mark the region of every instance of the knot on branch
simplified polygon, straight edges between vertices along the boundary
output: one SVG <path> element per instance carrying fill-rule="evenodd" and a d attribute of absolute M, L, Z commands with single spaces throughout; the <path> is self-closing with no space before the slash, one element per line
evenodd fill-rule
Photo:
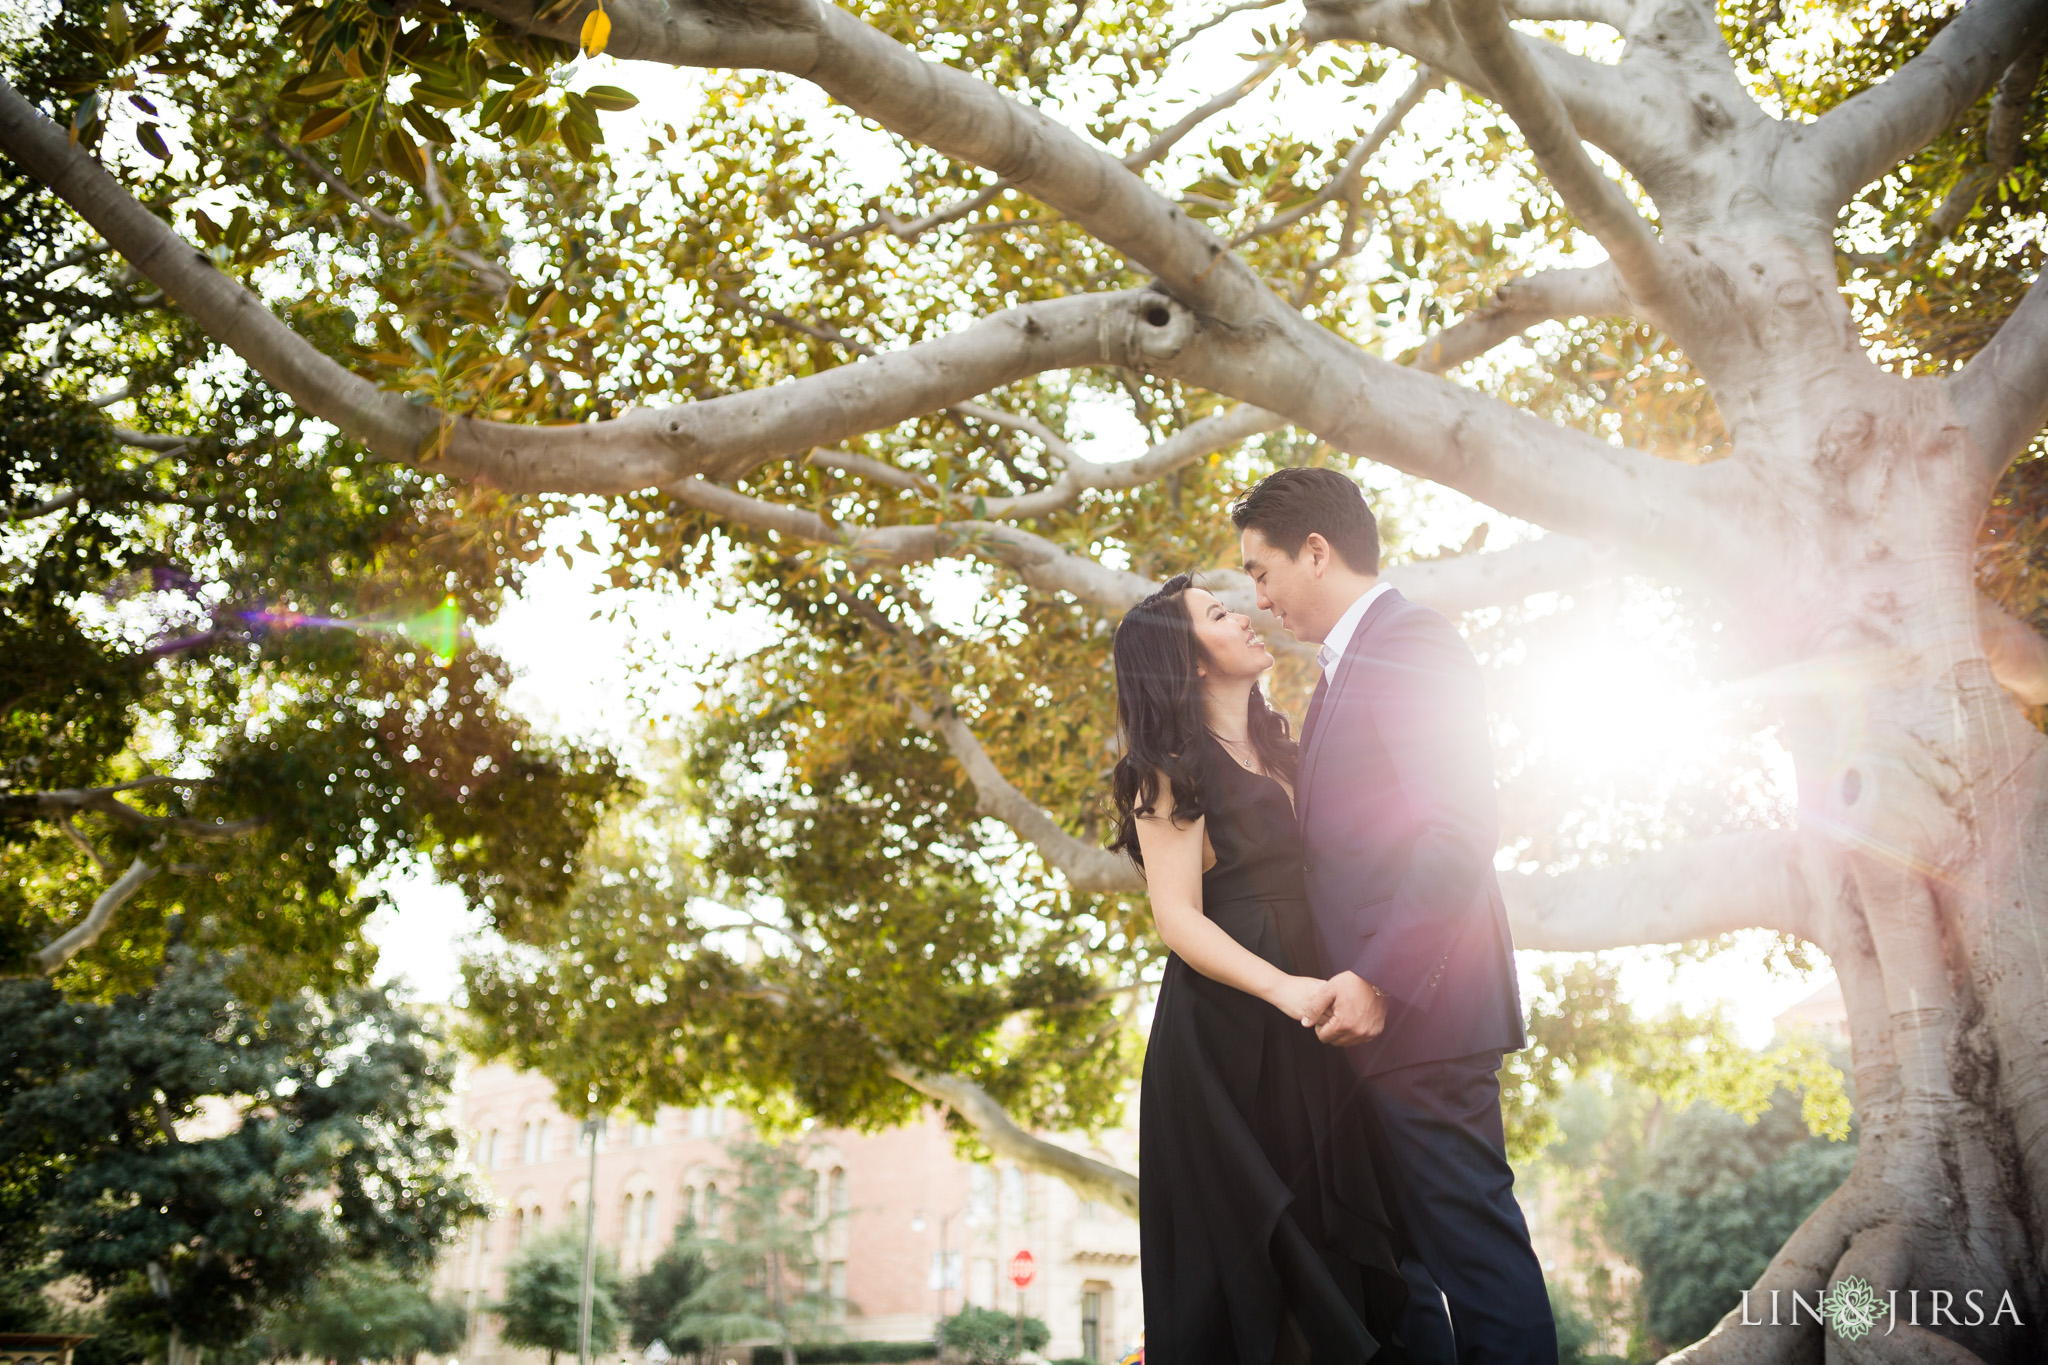
<path fill-rule="evenodd" d="M 1195 328 L 1194 312 L 1163 293 L 1146 291 L 1129 300 L 1125 307 L 1104 310 L 1097 326 L 1103 361 L 1129 368 L 1144 369 L 1173 360 L 1192 340 Z"/>

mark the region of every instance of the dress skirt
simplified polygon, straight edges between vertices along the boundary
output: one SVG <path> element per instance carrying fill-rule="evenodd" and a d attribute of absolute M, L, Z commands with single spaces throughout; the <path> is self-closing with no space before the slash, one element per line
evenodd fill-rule
<path fill-rule="evenodd" d="M 1392 1337 L 1407 1293 L 1398 1268 L 1398 1233 L 1367 1145 L 1367 1118 L 1354 1077 L 1339 1052 L 1265 1002 L 1199 975 L 1176 955 L 1169 958 L 1154 1014 L 1141 1085 L 1140 1206 L 1147 1365 L 1391 1365 L 1403 1357 Z M 1326 975 L 1305 902 L 1291 897 L 1256 897 L 1206 904 L 1203 912 L 1245 947 L 1289 972 Z"/>

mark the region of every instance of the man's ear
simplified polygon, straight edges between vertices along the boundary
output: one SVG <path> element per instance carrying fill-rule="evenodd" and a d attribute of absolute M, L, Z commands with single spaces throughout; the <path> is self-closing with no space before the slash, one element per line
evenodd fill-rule
<path fill-rule="evenodd" d="M 1332 552 L 1327 540 L 1319 533 L 1311 532 L 1305 537 L 1302 554 L 1309 559 L 1309 568 L 1316 577 L 1322 577 L 1331 560 Z"/>

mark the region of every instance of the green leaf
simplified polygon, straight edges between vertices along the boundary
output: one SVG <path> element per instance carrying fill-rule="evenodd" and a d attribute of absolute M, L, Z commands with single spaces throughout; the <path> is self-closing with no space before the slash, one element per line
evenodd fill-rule
<path fill-rule="evenodd" d="M 298 132 L 297 141 L 303 145 L 324 139 L 348 125 L 354 116 L 351 110 L 336 106 L 326 106 L 309 111 Z"/>
<path fill-rule="evenodd" d="M 346 179 L 353 181 L 361 177 L 367 169 L 376 147 L 381 123 L 380 110 L 373 110 L 371 114 L 353 123 L 344 139 L 341 152 L 341 170 Z"/>
<path fill-rule="evenodd" d="M 350 78 L 339 66 L 315 72 L 305 73 L 288 80 L 279 89 L 278 99 L 295 103 L 316 104 L 341 90 Z"/>
<path fill-rule="evenodd" d="M 452 145 L 456 139 L 454 132 L 447 123 L 417 103 L 410 102 L 401 109 L 403 117 L 427 140 L 445 145 Z"/>
<path fill-rule="evenodd" d="M 605 112 L 623 112 L 636 107 L 639 102 L 638 98 L 620 87 L 609 85 L 595 85 L 582 92 L 583 96 L 594 109 Z"/>
<path fill-rule="evenodd" d="M 137 140 L 143 149 L 158 160 L 168 162 L 171 158 L 171 154 L 161 135 L 157 123 L 145 122 L 137 130 Z"/>

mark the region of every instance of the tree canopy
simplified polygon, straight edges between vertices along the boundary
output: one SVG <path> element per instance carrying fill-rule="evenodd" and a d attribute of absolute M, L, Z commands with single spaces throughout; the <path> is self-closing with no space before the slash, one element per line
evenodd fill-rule
<path fill-rule="evenodd" d="M 100 1003 L 68 997 L 44 981 L 0 981 L 0 1198 L 5 1198 L 5 1269 L 43 1276 L 76 1276 L 105 1302 L 110 1321 L 147 1340 L 225 1349 L 241 1342 L 273 1306 L 303 1300 L 330 1270 L 374 1261 L 401 1272 L 422 1274 L 462 1222 L 487 1212 L 479 1193 L 459 1167 L 460 1140 L 442 1118 L 452 1071 L 438 1038 L 419 1017 L 377 991 L 349 987 L 331 998 L 300 991 L 263 1005 L 244 998 L 232 960 L 178 946 L 148 989 Z"/>
<path fill-rule="evenodd" d="M 563 1086 L 642 1104 L 702 1090 L 678 1049 L 728 1055 L 809 1112 L 881 1122 L 936 1099 L 994 1147 L 1112 1193 L 1121 1174 L 1017 1126 L 1086 1127 L 1127 1067 L 1124 1008 L 1154 954 L 1133 869 L 1103 852 L 1101 776 L 1114 745 L 1105 656 L 1115 616 L 1167 572 L 1195 566 L 1249 608 L 1222 508 L 1275 464 L 1337 462 L 1397 508 L 1433 483 L 1486 506 L 1489 531 L 1438 547 L 1392 526 L 1390 581 L 1463 620 L 1511 703 L 1515 662 L 1544 623 L 1644 595 L 1702 626 L 1697 666 L 1723 679 L 1790 759 L 1789 791 L 1747 776 L 1603 793 L 1502 716 L 1514 928 L 1522 947 L 1582 951 L 1764 931 L 1827 955 L 1850 1003 L 1864 1132 L 1855 1173 L 1758 1283 L 1816 1290 L 1838 1273 L 2026 1282 L 2048 1200 L 2039 845 L 2041 739 L 2020 707 L 2048 701 L 2029 453 L 2048 412 L 2048 292 L 2037 286 L 2043 10 L 2027 0 L 1829 4 L 1503 0 L 1237 6 L 700 5 L 690 0 L 364 0 L 278 10 L 211 0 L 169 19 L 73 0 L 10 48 L 0 127 L 21 203 L 49 216 L 9 278 L 45 293 L 104 271 L 135 300 L 174 309 L 294 404 L 329 464 L 403 464 L 426 490 L 493 490 L 520 517 L 580 496 L 612 523 L 612 579 L 764 608 L 777 639 L 718 679 L 688 746 L 705 842 L 619 837 L 582 882 L 551 857 L 544 894 L 492 906 L 509 946 L 472 978 L 497 1047 L 536 1060 L 502 1007 L 549 996 L 563 1038 L 639 1030 L 641 1064 L 609 1077 L 565 1047 L 552 1056 Z M 38 366 L 73 343 L 48 315 L 22 334 Z M 1292 649 L 1273 689 L 1298 704 L 1309 661 Z M 1986 1358 L 2024 1358 L 2010 1336 L 1960 1333 Z M 142 423 L 147 394 L 80 420 Z M 38 477 L 17 502 L 60 501 L 70 486 Z M 752 961 L 729 936 L 752 932 L 780 958 Z M 1967 1234 L 1924 1212 L 1966 1208 Z"/>

